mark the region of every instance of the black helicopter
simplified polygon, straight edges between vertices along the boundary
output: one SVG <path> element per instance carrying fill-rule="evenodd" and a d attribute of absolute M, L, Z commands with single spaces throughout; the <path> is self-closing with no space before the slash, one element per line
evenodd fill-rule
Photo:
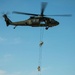
<path fill-rule="evenodd" d="M 11 25 L 15 26 L 14 28 L 15 30 L 16 26 L 27 26 L 38 27 L 45 27 L 46 29 L 46 30 L 50 27 L 56 26 L 59 25 L 59 24 L 60 23 L 52 18 L 46 17 L 47 16 L 72 16 L 70 14 L 66 15 L 44 15 L 44 12 L 47 5 L 47 2 L 42 2 L 42 3 L 41 7 L 42 5 L 41 10 L 41 14 L 38 14 L 26 13 L 21 12 L 13 11 L 13 13 L 27 15 L 31 15 L 29 16 L 31 17 L 26 20 L 16 22 L 12 22 L 7 16 L 7 14 L 4 14 L 3 16 L 5 20 L 7 26 Z"/>

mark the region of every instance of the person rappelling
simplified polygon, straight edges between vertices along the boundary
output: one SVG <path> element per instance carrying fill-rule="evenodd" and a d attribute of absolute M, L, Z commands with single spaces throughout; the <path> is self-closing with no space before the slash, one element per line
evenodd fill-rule
<path fill-rule="evenodd" d="M 37 69 L 39 70 L 37 71 L 41 71 L 41 69 L 39 65 Z"/>
<path fill-rule="evenodd" d="M 39 45 L 41 47 L 43 45 L 43 41 L 41 41 Z"/>

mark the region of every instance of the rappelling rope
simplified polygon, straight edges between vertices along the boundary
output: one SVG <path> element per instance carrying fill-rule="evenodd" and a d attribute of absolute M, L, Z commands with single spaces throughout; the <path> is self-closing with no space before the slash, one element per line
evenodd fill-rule
<path fill-rule="evenodd" d="M 43 41 L 44 29 L 44 27 L 40 28 L 40 41 Z"/>
<path fill-rule="evenodd" d="M 39 51 L 39 61 L 38 64 L 39 62 L 38 68 L 39 73 L 40 72 L 39 74 L 41 75 L 41 70 L 42 60 L 42 51 L 43 39 L 44 32 L 44 28 L 42 28 L 44 27 L 40 28 L 40 38 Z"/>

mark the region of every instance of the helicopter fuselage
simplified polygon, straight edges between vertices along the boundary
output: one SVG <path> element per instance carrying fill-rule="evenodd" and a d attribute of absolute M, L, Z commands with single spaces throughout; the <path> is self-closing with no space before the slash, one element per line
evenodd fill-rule
<path fill-rule="evenodd" d="M 12 25 L 19 26 L 26 26 L 39 27 L 46 27 L 46 26 L 50 27 L 55 26 L 59 24 L 60 23 L 55 20 L 51 18 L 45 17 L 31 17 L 28 19 L 23 21 L 13 22 L 12 21 Z"/>
<path fill-rule="evenodd" d="M 31 17 L 28 19 L 23 21 L 13 22 L 8 18 L 6 14 L 2 16 L 5 18 L 5 21 L 8 27 L 8 25 L 19 26 L 26 26 L 39 27 L 49 27 L 47 28 L 51 27 L 56 26 L 60 23 L 55 20 L 51 18 L 39 16 L 35 17 Z"/>

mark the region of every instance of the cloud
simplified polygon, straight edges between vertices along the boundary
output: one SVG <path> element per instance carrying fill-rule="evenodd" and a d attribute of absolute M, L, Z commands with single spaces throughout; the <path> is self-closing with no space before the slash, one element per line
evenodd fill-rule
<path fill-rule="evenodd" d="M 10 44 L 10 45 L 13 44 L 20 44 L 22 40 L 20 40 L 22 39 L 18 37 L 12 38 L 6 38 L 0 37 L 0 44 L 7 44 L 5 45 Z"/>
<path fill-rule="evenodd" d="M 2 70 L 0 70 L 0 75 L 6 75 L 6 71 Z"/>
<path fill-rule="evenodd" d="M 22 75 L 22 73 L 20 72 L 15 72 L 11 74 L 7 74 L 10 75 Z"/>
<path fill-rule="evenodd" d="M 11 60 L 12 56 L 11 54 L 7 54 L 3 56 L 4 61 L 6 62 Z"/>
<path fill-rule="evenodd" d="M 12 61 L 12 55 L 10 54 L 6 54 L 0 57 L 0 66 L 5 65 L 3 64 L 7 64 L 7 63 Z"/>
<path fill-rule="evenodd" d="M 21 72 L 17 72 L 9 73 L 7 71 L 1 70 L 0 71 L 0 75 L 26 75 Z"/>
<path fill-rule="evenodd" d="M 0 42 L 2 42 L 6 41 L 6 39 L 2 37 L 0 37 Z"/>

